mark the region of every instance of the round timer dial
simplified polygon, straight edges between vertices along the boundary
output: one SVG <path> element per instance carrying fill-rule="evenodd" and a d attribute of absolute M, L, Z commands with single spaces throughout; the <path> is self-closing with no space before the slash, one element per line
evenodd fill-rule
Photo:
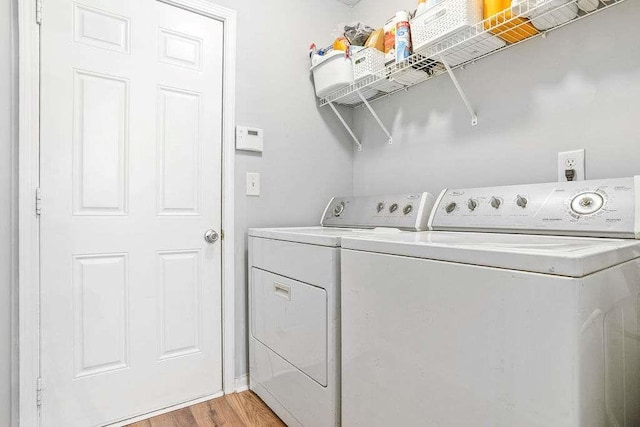
<path fill-rule="evenodd" d="M 594 192 L 588 192 L 579 194 L 572 199 L 571 204 L 571 208 L 576 214 L 583 215 L 588 215 L 593 214 L 597 212 L 603 207 L 604 203 L 604 199 L 602 195 Z"/>

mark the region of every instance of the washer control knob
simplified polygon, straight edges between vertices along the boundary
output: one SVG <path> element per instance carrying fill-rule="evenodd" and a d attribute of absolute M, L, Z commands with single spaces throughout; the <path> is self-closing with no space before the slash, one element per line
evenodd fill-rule
<path fill-rule="evenodd" d="M 345 207 L 344 202 L 342 202 L 336 205 L 335 206 L 333 210 L 334 216 L 339 217 L 343 212 Z"/>
<path fill-rule="evenodd" d="M 385 205 L 384 202 L 380 202 L 378 203 L 376 208 L 378 213 L 379 213 L 383 210 Z"/>
<path fill-rule="evenodd" d="M 413 209 L 412 205 L 406 205 L 403 209 L 404 216 L 405 215 L 407 215 L 411 213 Z"/>
<path fill-rule="evenodd" d="M 516 202 L 517 206 L 521 207 L 522 208 L 526 208 L 528 202 L 527 198 L 520 195 L 517 195 Z"/>
<path fill-rule="evenodd" d="M 399 204 L 396 203 L 392 204 L 389 208 L 390 213 L 394 213 L 398 209 L 398 205 Z"/>
<path fill-rule="evenodd" d="M 571 209 L 576 213 L 582 215 L 587 215 L 595 213 L 601 209 L 604 204 L 604 200 L 603 196 L 597 193 L 593 192 L 586 192 L 578 195 L 574 197 L 571 203 Z"/>
<path fill-rule="evenodd" d="M 474 199 L 469 199 L 467 203 L 468 208 L 470 211 L 474 211 L 478 206 L 478 201 Z"/>
<path fill-rule="evenodd" d="M 450 202 L 445 208 L 446 213 L 450 214 L 451 213 L 456 210 L 457 206 L 458 205 L 454 202 Z"/>
<path fill-rule="evenodd" d="M 500 206 L 502 202 L 501 199 L 500 199 L 496 197 L 492 197 L 490 203 L 493 208 L 498 209 Z"/>

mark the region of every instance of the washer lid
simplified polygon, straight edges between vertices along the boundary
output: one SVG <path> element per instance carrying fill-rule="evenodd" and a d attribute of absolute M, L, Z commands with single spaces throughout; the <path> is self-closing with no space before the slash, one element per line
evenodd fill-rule
<path fill-rule="evenodd" d="M 365 229 L 357 228 L 349 228 L 323 227 L 318 226 L 314 227 L 298 227 L 276 228 L 251 228 L 248 232 L 249 236 L 294 242 L 299 243 L 312 244 L 324 246 L 341 247 L 341 239 L 345 237 L 355 237 L 376 236 L 381 234 L 388 235 L 411 233 L 411 232 L 388 228 Z"/>
<path fill-rule="evenodd" d="M 640 257 L 640 242 L 633 240 L 503 234 L 448 232 L 422 232 L 383 236 L 370 236 L 365 239 L 348 237 L 342 240 L 342 248 L 371 252 L 469 264 L 572 277 L 581 277 L 635 258 Z"/>

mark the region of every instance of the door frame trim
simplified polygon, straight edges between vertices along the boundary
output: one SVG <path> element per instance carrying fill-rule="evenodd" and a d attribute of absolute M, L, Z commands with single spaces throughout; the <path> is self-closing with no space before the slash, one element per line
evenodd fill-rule
<path fill-rule="evenodd" d="M 19 75 L 18 94 L 19 98 L 18 115 L 18 240 L 18 305 L 19 309 L 18 332 L 19 360 L 19 409 L 15 423 L 25 426 L 37 426 L 39 422 L 37 403 L 37 379 L 39 375 L 39 269 L 40 265 L 39 248 L 39 220 L 35 213 L 35 192 L 39 183 L 39 27 L 36 22 L 36 1 L 18 1 L 18 31 L 19 45 L 18 49 Z"/>
<path fill-rule="evenodd" d="M 37 382 L 40 374 L 40 233 L 39 218 L 35 213 L 35 192 L 39 185 L 40 83 L 40 28 L 36 21 L 36 1 L 18 1 L 19 71 L 18 142 L 19 187 L 18 210 L 18 275 L 19 318 L 18 324 L 19 368 L 19 410 L 13 422 L 22 426 L 39 426 L 39 421 Z M 222 251 L 222 378 L 224 394 L 233 393 L 235 385 L 235 286 L 234 173 L 235 151 L 235 95 L 237 15 L 235 10 L 219 6 L 204 0 L 157 0 L 219 21 L 224 24 L 223 58 L 222 193 L 222 228 L 223 232 Z"/>

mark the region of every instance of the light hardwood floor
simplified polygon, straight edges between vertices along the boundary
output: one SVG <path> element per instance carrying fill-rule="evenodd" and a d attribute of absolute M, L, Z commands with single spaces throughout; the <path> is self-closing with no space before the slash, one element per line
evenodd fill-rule
<path fill-rule="evenodd" d="M 215 427 L 221 426 L 232 427 L 287 427 L 266 405 L 260 398 L 250 391 L 240 393 L 235 393 L 152 418 L 129 425 L 128 427 Z"/>

